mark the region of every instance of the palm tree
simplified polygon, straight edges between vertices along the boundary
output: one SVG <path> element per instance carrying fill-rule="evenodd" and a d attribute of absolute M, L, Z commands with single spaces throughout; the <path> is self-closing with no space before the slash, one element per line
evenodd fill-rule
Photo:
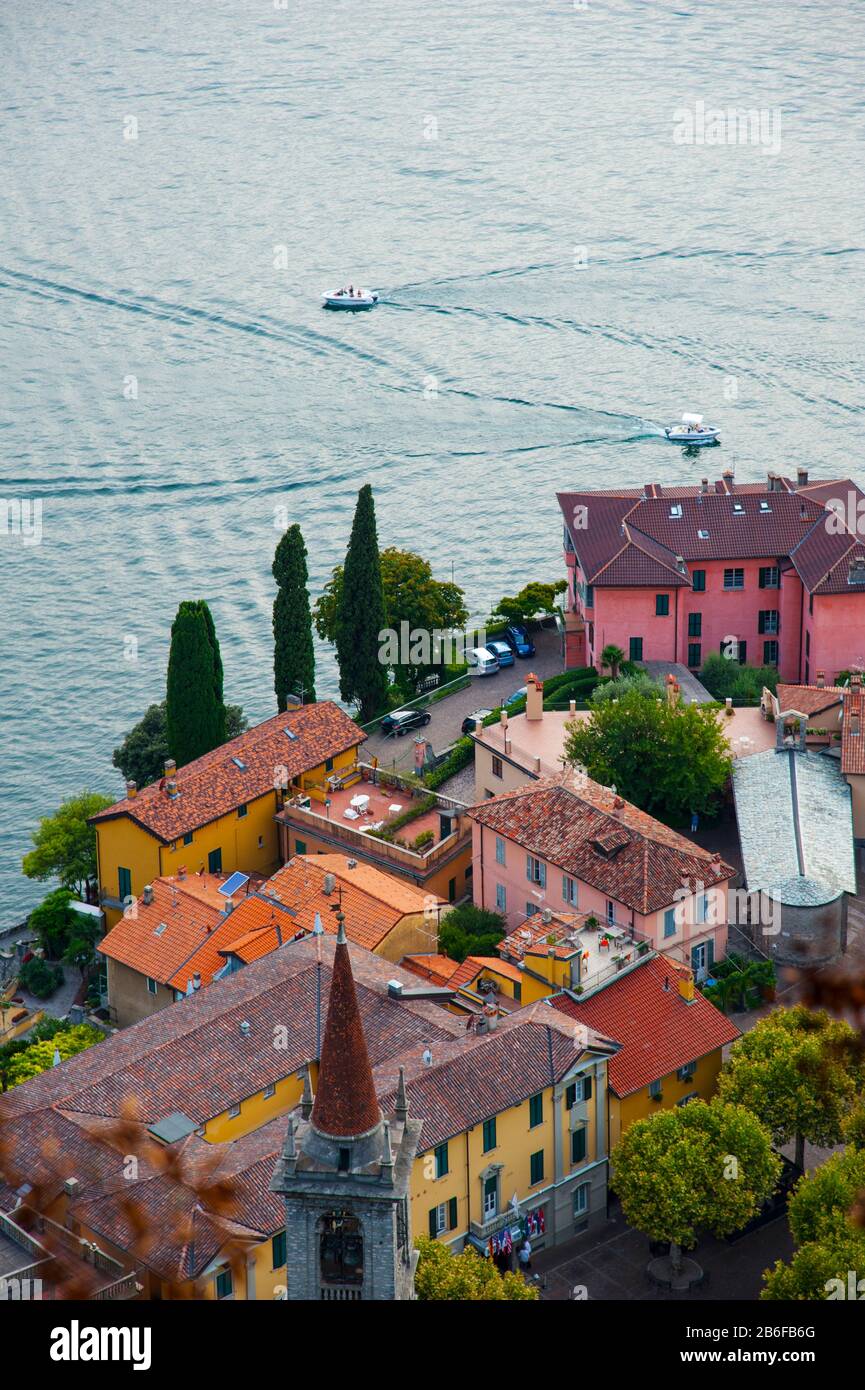
<path fill-rule="evenodd" d="M 620 665 L 625 659 L 625 653 L 621 648 L 613 644 L 608 644 L 602 651 L 600 657 L 600 663 L 602 668 L 609 667 L 611 672 L 611 676 L 614 680 L 618 678 Z"/>

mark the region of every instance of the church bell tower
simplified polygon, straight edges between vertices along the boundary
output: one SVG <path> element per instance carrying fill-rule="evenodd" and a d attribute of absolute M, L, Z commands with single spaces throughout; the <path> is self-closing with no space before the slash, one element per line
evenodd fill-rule
<path fill-rule="evenodd" d="M 393 1121 L 385 1120 L 378 1106 L 354 982 L 342 915 L 340 911 L 327 1016 L 321 1052 L 317 1095 L 313 1096 L 307 1074 L 299 1121 L 293 1114 L 270 1187 L 285 1199 L 288 1300 L 407 1300 L 413 1298 L 416 1259 L 412 1239 L 409 1185 L 422 1122 L 410 1119 L 402 1070 Z"/>

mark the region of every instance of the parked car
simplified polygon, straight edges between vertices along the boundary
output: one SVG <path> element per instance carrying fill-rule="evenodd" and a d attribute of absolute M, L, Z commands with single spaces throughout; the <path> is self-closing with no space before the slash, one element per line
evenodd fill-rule
<path fill-rule="evenodd" d="M 507 697 L 503 703 L 504 707 L 509 707 L 527 695 L 527 686 L 523 686 L 513 692 Z"/>
<path fill-rule="evenodd" d="M 499 669 L 499 662 L 497 656 L 486 647 L 470 648 L 466 654 L 466 660 L 470 668 L 470 674 L 480 676 L 489 676 L 495 674 Z"/>
<path fill-rule="evenodd" d="M 515 654 L 520 657 L 528 657 L 535 654 L 535 646 L 525 626 L 521 624 L 512 624 L 505 628 L 503 636 L 508 645 Z"/>
<path fill-rule="evenodd" d="M 493 712 L 489 709 L 479 709 L 467 716 L 463 721 L 461 727 L 461 731 L 463 735 L 467 735 L 474 731 L 476 722 L 481 722 Z"/>
<path fill-rule="evenodd" d="M 487 649 L 497 657 L 499 663 L 499 667 L 502 668 L 514 665 L 515 659 L 514 652 L 507 642 L 497 639 L 488 642 Z"/>
<path fill-rule="evenodd" d="M 413 729 L 424 727 L 430 723 L 431 717 L 430 713 L 424 710 L 404 710 L 391 712 L 381 720 L 380 731 L 386 735 L 401 736 Z"/>

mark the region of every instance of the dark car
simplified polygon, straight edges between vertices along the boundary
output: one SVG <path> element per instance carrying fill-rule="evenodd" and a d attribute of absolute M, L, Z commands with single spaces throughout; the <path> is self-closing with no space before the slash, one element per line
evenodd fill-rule
<path fill-rule="evenodd" d="M 388 714 L 381 720 L 380 731 L 386 735 L 401 736 L 413 729 L 424 727 L 430 723 L 431 716 L 427 711 L 419 710 L 401 710 Z"/>
<path fill-rule="evenodd" d="M 463 735 L 467 735 L 473 732 L 477 722 L 481 722 L 493 712 L 489 709 L 479 709 L 467 716 L 463 721 L 461 727 L 461 731 Z"/>
<path fill-rule="evenodd" d="M 526 627 L 520 624 L 511 624 L 504 630 L 503 638 L 518 657 L 528 657 L 534 655 L 536 650 Z"/>

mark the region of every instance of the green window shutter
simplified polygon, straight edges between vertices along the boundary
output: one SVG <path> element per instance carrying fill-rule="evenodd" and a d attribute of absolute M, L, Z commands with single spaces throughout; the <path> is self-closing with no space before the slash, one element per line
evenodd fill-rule
<path fill-rule="evenodd" d="M 583 1078 L 583 1096 L 584 1100 L 590 1099 L 592 1095 L 592 1076 L 587 1076 Z"/>
<path fill-rule="evenodd" d="M 707 942 L 707 964 L 710 969 L 714 962 L 714 941 L 712 937 Z"/>
<path fill-rule="evenodd" d="M 583 1161 L 586 1156 L 586 1132 L 585 1127 L 572 1132 L 572 1153 L 571 1155 L 572 1163 L 578 1163 Z"/>
<path fill-rule="evenodd" d="M 437 1218 L 437 1208 L 433 1207 L 429 1212 L 429 1235 L 431 1239 L 436 1239 L 438 1233 Z"/>
<path fill-rule="evenodd" d="M 565 1101 L 566 1109 L 570 1110 L 576 1103 L 576 1084 L 571 1084 L 566 1088 L 565 1097 Z"/>
<path fill-rule="evenodd" d="M 449 1229 L 452 1230 L 456 1228 L 458 1219 L 458 1204 L 456 1196 L 449 1199 L 448 1208 L 448 1219 Z"/>

